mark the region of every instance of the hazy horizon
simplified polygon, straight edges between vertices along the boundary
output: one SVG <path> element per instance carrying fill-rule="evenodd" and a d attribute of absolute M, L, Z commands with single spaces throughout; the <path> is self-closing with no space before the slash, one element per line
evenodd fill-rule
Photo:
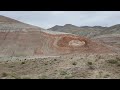
<path fill-rule="evenodd" d="M 120 11 L 0 11 L 0 15 L 6 16 L 23 22 L 26 23 L 41 27 L 42 28 L 43 28 L 47 29 L 52 27 L 56 25 L 64 26 L 66 24 L 71 24 L 77 26 L 99 26 L 108 27 L 116 24 L 120 24 L 120 19 L 119 21 L 120 15 Z"/>

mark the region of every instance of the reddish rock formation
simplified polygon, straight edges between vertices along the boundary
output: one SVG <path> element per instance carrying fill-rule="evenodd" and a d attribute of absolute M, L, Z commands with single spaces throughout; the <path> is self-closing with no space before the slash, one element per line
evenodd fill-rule
<path fill-rule="evenodd" d="M 25 56 L 42 55 L 59 55 L 73 53 L 98 53 L 98 52 L 102 53 L 106 52 L 110 52 L 110 50 L 106 47 L 103 45 L 93 42 L 90 40 L 84 37 L 82 37 L 70 34 L 52 34 L 44 32 L 45 31 L 40 28 L 26 24 L 22 23 L 18 21 L 12 20 L 15 22 L 10 21 L 9 18 L 4 17 L 5 21 L 3 20 L 0 22 L 3 24 L 0 24 L 0 55 L 13 56 Z M 8 19 L 8 21 L 12 22 L 12 24 L 10 23 L 6 23 L 5 24 L 6 21 Z M 18 27 L 14 26 L 17 25 Z M 3 23 L 1 22 L 4 22 L 4 25 Z M 2 18 L 1 16 L 0 19 Z"/>

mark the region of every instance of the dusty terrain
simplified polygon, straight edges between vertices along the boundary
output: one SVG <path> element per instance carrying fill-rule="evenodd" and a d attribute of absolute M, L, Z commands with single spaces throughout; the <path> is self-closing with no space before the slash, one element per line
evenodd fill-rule
<path fill-rule="evenodd" d="M 120 79 L 120 54 L 82 54 L 75 54 L 73 55 L 63 55 L 59 57 L 40 58 L 30 59 L 19 59 L 12 61 L 13 60 L 4 61 L 0 61 L 0 78 L 3 79 Z"/>
<path fill-rule="evenodd" d="M 119 34 L 117 36 L 110 33 L 109 35 L 105 35 L 101 34 L 100 36 L 96 36 L 99 34 L 95 34 L 95 36 L 96 37 L 88 38 L 88 37 L 83 35 L 83 36 L 72 33 L 57 32 L 45 30 L 45 29 L 27 24 L 21 22 L 10 18 L 2 16 L 0 16 L 0 78 L 3 79 L 69 79 L 96 78 L 120 78 L 120 48 L 119 43 L 120 39 Z M 94 28 L 100 28 L 100 31 L 104 28 L 100 27 L 95 27 L 91 29 L 94 30 Z M 111 28 L 113 29 L 118 31 L 117 29 Z M 94 36 L 93 34 L 89 34 L 93 36 Z M 69 26 L 68 24 L 67 27 Z"/>

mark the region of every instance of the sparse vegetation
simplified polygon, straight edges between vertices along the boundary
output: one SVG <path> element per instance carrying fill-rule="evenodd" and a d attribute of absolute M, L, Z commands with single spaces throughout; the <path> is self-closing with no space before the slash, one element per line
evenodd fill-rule
<path fill-rule="evenodd" d="M 68 73 L 66 71 L 62 71 L 61 70 L 60 75 L 66 75 Z"/>
<path fill-rule="evenodd" d="M 14 73 L 11 73 L 10 76 L 16 79 L 21 79 L 21 77 Z"/>
<path fill-rule="evenodd" d="M 64 79 L 70 79 L 75 76 L 69 75 L 64 77 L 66 78 Z"/>
<path fill-rule="evenodd" d="M 89 69 L 94 70 L 95 69 L 92 62 L 87 62 L 87 64 L 89 68 Z"/>
<path fill-rule="evenodd" d="M 106 61 L 111 64 L 117 64 L 119 62 L 116 60 L 113 59 Z"/>
<path fill-rule="evenodd" d="M 54 61 L 57 61 L 57 59 L 54 59 Z"/>
<path fill-rule="evenodd" d="M 2 75 L 2 77 L 5 77 L 9 75 L 5 72 L 3 72 Z"/>
<path fill-rule="evenodd" d="M 72 65 L 77 65 L 77 62 L 72 62 Z"/>
<path fill-rule="evenodd" d="M 107 78 L 111 75 L 107 74 L 103 77 L 106 78 Z"/>
<path fill-rule="evenodd" d="M 118 63 L 117 66 L 120 67 L 120 63 Z"/>
<path fill-rule="evenodd" d="M 25 64 L 24 60 L 22 63 L 21 61 L 21 64 Z"/>
<path fill-rule="evenodd" d="M 86 63 L 89 65 L 90 65 L 94 64 L 91 62 Z"/>
<path fill-rule="evenodd" d="M 120 58 L 118 57 L 116 57 L 116 60 L 120 61 Z"/>
<path fill-rule="evenodd" d="M 16 67 L 14 65 L 10 65 L 9 68 L 11 68 Z"/>
<path fill-rule="evenodd" d="M 120 67 L 120 58 L 117 57 L 114 59 L 107 60 L 107 63 L 115 65 L 119 67 Z"/>
<path fill-rule="evenodd" d="M 45 63 L 45 65 L 48 65 L 48 63 Z"/>

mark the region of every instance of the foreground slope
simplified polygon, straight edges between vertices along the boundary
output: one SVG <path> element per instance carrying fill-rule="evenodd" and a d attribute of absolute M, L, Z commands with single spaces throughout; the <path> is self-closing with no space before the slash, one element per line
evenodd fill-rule
<path fill-rule="evenodd" d="M 60 57 L 39 58 L 33 59 L 27 59 L 23 60 L 19 59 L 14 61 L 6 60 L 8 61 L 0 61 L 0 79 L 101 79 L 105 78 L 110 79 L 120 79 L 120 54 L 81 54 L 75 55 L 70 54 L 72 55 L 63 55 Z"/>

